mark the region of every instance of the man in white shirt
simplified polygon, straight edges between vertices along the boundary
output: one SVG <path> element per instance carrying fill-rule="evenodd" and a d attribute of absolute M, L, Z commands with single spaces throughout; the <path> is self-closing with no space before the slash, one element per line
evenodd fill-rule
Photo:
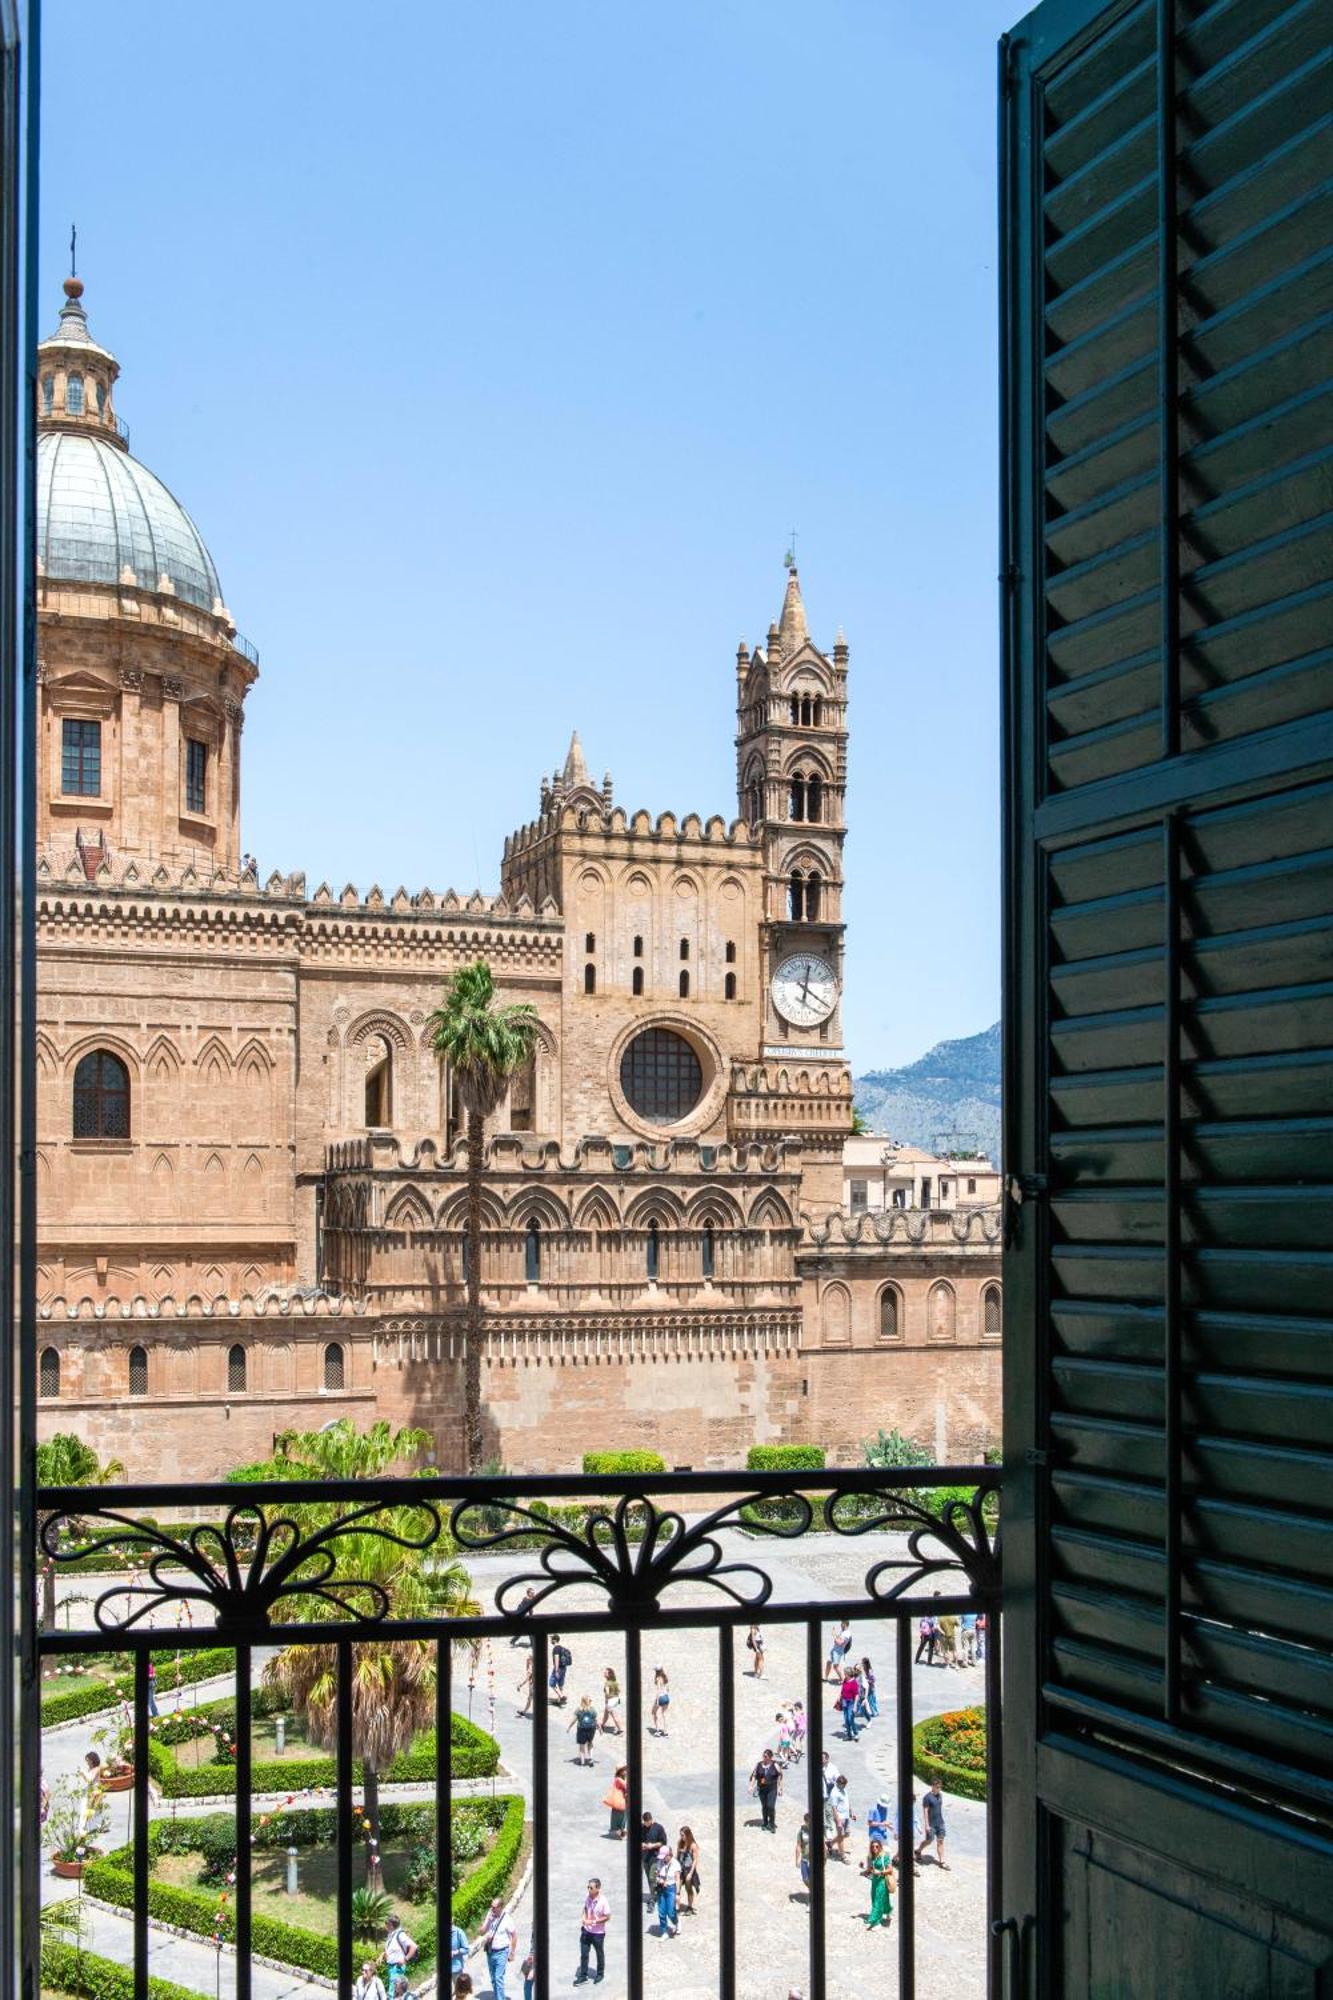
<path fill-rule="evenodd" d="M 506 1971 L 514 1940 L 514 1931 L 503 1899 L 497 1898 L 492 1901 L 481 1939 L 486 1955 L 488 1971 L 492 1985 L 494 2000 L 506 2000 Z"/>
<path fill-rule="evenodd" d="M 418 1948 L 415 1942 L 401 1925 L 397 1915 L 391 1915 L 386 1923 L 385 1957 L 389 2000 L 396 2000 L 408 1990 L 408 1965 L 418 1956 Z"/>

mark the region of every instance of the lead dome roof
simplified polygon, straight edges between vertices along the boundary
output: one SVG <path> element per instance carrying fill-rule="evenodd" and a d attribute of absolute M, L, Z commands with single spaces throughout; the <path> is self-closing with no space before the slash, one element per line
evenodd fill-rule
<path fill-rule="evenodd" d="M 174 594 L 208 613 L 221 613 L 224 601 L 215 565 L 193 520 L 162 481 L 119 446 L 93 431 L 58 430 L 39 434 L 37 452 L 37 552 L 40 569 L 49 578 L 108 584 L 131 583 L 144 591 L 161 591 L 165 578 Z"/>

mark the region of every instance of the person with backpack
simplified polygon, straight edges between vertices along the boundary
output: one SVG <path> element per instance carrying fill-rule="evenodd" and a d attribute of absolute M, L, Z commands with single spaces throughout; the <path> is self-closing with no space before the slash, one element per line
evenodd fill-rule
<path fill-rule="evenodd" d="M 393 1914 L 387 1919 L 384 1951 L 388 1989 L 388 2000 L 398 2000 L 398 1996 L 409 1993 L 408 1967 L 419 1955 L 419 1947 L 402 1926 L 397 1915 Z"/>
<path fill-rule="evenodd" d="M 568 1728 L 576 1731 L 576 1763 L 590 1767 L 593 1763 L 592 1750 L 597 1730 L 597 1713 L 590 1697 L 586 1695 L 579 1700 Z"/>
<path fill-rule="evenodd" d="M 552 1634 L 550 1655 L 551 1665 L 548 1681 L 551 1692 L 551 1703 L 555 1706 L 564 1706 L 568 1702 L 564 1692 L 565 1680 L 573 1658 L 571 1651 L 558 1636 Z"/>
<path fill-rule="evenodd" d="M 763 1631 L 758 1624 L 752 1624 L 747 1634 L 746 1645 L 751 1654 L 752 1660 L 751 1675 L 756 1680 L 763 1677 L 765 1664 Z"/>
<path fill-rule="evenodd" d="M 919 1620 L 919 1641 L 913 1664 L 920 1664 L 924 1652 L 926 1665 L 933 1665 L 935 1648 L 939 1637 L 939 1628 L 933 1616 L 927 1614 Z"/>

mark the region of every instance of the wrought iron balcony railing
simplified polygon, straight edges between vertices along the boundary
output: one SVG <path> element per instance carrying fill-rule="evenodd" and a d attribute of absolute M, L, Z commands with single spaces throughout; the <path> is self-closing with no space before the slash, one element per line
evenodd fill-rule
<path fill-rule="evenodd" d="M 851 1620 L 859 1653 L 893 1652 L 880 1684 L 881 1733 L 891 1738 L 893 1828 L 910 1829 L 923 1783 L 914 1773 L 914 1649 L 922 1616 L 984 1615 L 986 1859 L 984 1920 L 977 1896 L 977 1961 L 998 1993 L 993 1923 L 1000 1911 L 1000 1622 L 997 1467 L 521 1478 L 427 1476 L 360 1483 L 175 1484 L 42 1490 L 37 1501 L 46 1616 L 37 1651 L 44 1672 L 65 1675 L 114 1653 L 123 1674 L 127 1828 L 125 1848 L 90 1867 L 91 1895 L 118 1904 L 137 1993 L 144 1994 L 162 1934 L 153 1874 L 162 1853 L 178 1851 L 196 1804 L 177 1804 L 159 1737 L 212 1727 L 234 1763 L 234 1856 L 208 1940 L 241 2000 L 250 2000 L 256 1956 L 273 1955 L 271 1924 L 253 1908 L 254 1855 L 299 1818 L 293 1797 L 263 1800 L 273 1774 L 253 1752 L 264 1660 L 275 1646 L 328 1648 L 332 1817 L 320 1836 L 336 1850 L 331 1937 L 304 1964 L 347 1995 L 362 1956 L 352 1926 L 358 1848 L 370 1834 L 371 1795 L 358 1804 L 354 1703 L 356 1670 L 370 1648 L 408 1641 L 434 1681 L 434 1734 L 407 1776 L 424 1777 L 436 1856 L 432 1949 L 438 1949 L 443 1993 L 452 1910 L 455 1815 L 477 1810 L 457 1770 L 459 1669 L 494 1642 L 531 1643 L 531 1774 L 520 1811 L 532 1838 L 530 1887 L 516 1921 L 519 1961 L 531 1929 L 539 2000 L 561 1991 L 570 1912 L 551 1908 L 553 1840 L 563 1845 L 569 1781 L 551 1767 L 569 1740 L 551 1714 L 553 1639 L 586 1640 L 623 1661 L 627 1827 L 608 1991 L 646 1992 L 639 1828 L 645 1792 L 646 1706 L 644 1675 L 673 1634 L 690 1634 L 690 1673 L 709 1686 L 717 1739 L 703 1751 L 716 1786 L 716 1979 L 722 1999 L 789 1989 L 762 1938 L 761 1987 L 753 1986 L 754 1933 L 738 1933 L 738 1783 L 751 1758 L 738 1730 L 738 1632 L 761 1621 L 797 1679 L 809 1724 L 803 1761 L 787 1773 L 810 1825 L 806 1995 L 815 2000 L 847 1983 L 830 1957 L 823 1752 L 833 1740 L 824 1678 L 832 1625 Z M 430 1582 L 444 1558 L 469 1566 L 471 1599 L 403 1616 L 384 1579 L 401 1560 Z M 189 1685 L 191 1660 L 226 1675 L 235 1729 L 201 1711 L 154 1723 L 155 1690 Z M 902 1846 L 894 1915 L 900 1996 L 916 1993 L 918 1895 L 908 1846 Z M 170 1818 L 154 1818 L 154 1795 L 171 1795 Z M 65 1630 L 50 1619 L 64 1587 Z"/>

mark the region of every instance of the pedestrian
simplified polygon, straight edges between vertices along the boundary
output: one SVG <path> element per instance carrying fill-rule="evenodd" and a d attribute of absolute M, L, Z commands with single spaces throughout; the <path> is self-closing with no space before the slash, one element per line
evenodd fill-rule
<path fill-rule="evenodd" d="M 700 1889 L 699 1858 L 700 1850 L 698 1841 L 689 1825 L 682 1825 L 677 1835 L 676 1856 L 679 1866 L 679 1886 L 685 1897 L 685 1913 L 694 1914 L 696 1896 Z"/>
<path fill-rule="evenodd" d="M 664 1842 L 659 1850 L 656 1874 L 656 1898 L 659 1938 L 674 1937 L 678 1934 L 678 1917 L 677 1902 L 681 1873 L 680 1864 L 669 1842 Z"/>
<path fill-rule="evenodd" d="M 503 1899 L 498 1897 L 492 1900 L 482 1932 L 480 1942 L 485 1954 L 493 1992 L 493 2000 L 506 2000 L 506 1973 L 514 1941 L 513 1926 Z"/>
<path fill-rule="evenodd" d="M 601 1878 L 589 1878 L 581 1915 L 579 1968 L 574 1979 L 575 1985 L 589 1980 L 589 1958 L 595 1959 L 596 1969 L 591 1975 L 593 1983 L 601 1983 L 605 1974 L 605 1935 L 611 1916 L 610 1905 L 602 1894 Z"/>
<path fill-rule="evenodd" d="M 607 1793 L 602 1802 L 609 1808 L 610 1816 L 607 1837 L 624 1840 L 626 1836 L 627 1802 L 627 1766 L 617 1767 Z"/>
<path fill-rule="evenodd" d="M 976 1639 L 977 1613 L 965 1611 L 960 1616 L 960 1664 L 965 1667 L 976 1665 Z"/>
<path fill-rule="evenodd" d="M 563 1644 L 559 1636 L 553 1634 L 551 1642 L 551 1666 L 548 1678 L 552 1704 L 558 1706 L 566 1705 L 567 1698 L 564 1694 L 565 1679 L 573 1657 L 569 1648 Z"/>
<path fill-rule="evenodd" d="M 868 1657 L 863 1657 L 860 1664 L 864 1710 L 867 1719 L 873 1719 L 878 1716 L 879 1708 L 877 1697 L 875 1676 L 871 1661 Z"/>
<path fill-rule="evenodd" d="M 882 1797 L 873 1803 L 867 1815 L 866 1830 L 868 1837 L 872 1840 L 879 1839 L 882 1843 L 887 1841 L 891 1818 L 891 1809 L 888 1801 Z"/>
<path fill-rule="evenodd" d="M 384 1953 L 387 1977 L 387 2000 L 397 2000 L 397 1996 L 409 1992 L 408 1967 L 420 1954 L 416 1943 L 402 1926 L 396 1913 L 386 1919 Z"/>
<path fill-rule="evenodd" d="M 868 1859 L 860 1872 L 871 1882 L 871 1907 L 865 1920 L 866 1928 L 871 1929 L 881 1926 L 888 1928 L 891 1922 L 892 1906 L 891 1893 L 897 1883 L 881 1839 L 871 1839 Z"/>
<path fill-rule="evenodd" d="M 155 1661 L 150 1654 L 147 1665 L 148 1703 L 148 1713 L 151 1718 L 156 1718 L 159 1714 L 156 1690 L 157 1670 Z"/>
<path fill-rule="evenodd" d="M 750 1776 L 749 1787 L 751 1793 L 758 1796 L 761 1808 L 761 1825 L 764 1830 L 776 1832 L 776 1803 L 782 1788 L 783 1774 L 771 1748 L 765 1748 L 759 1761 Z"/>
<path fill-rule="evenodd" d="M 836 1626 L 833 1633 L 826 1665 L 825 1681 L 840 1681 L 842 1677 L 843 1663 L 851 1647 L 852 1639 L 851 1628 L 845 1617 Z"/>
<path fill-rule="evenodd" d="M 641 1865 L 644 1875 L 647 1894 L 647 1908 L 652 1909 L 656 1899 L 656 1877 L 658 1853 L 668 1839 L 665 1829 L 649 1810 L 642 1812 L 640 1840 Z"/>
<path fill-rule="evenodd" d="M 518 1692 L 522 1698 L 520 1707 L 517 1712 L 519 1717 L 531 1715 L 533 1699 L 533 1660 L 530 1653 L 525 1661 L 523 1676 L 516 1686 Z"/>
<path fill-rule="evenodd" d="M 752 1658 L 751 1674 L 756 1680 L 763 1677 L 765 1664 L 764 1639 L 761 1627 L 752 1623 L 747 1634 L 746 1644 Z"/>
<path fill-rule="evenodd" d="M 830 1796 L 835 1828 L 834 1847 L 838 1859 L 848 1861 L 846 1843 L 854 1815 L 851 1810 L 846 1776 L 839 1773 Z"/>
<path fill-rule="evenodd" d="M 530 1585 L 525 1592 L 522 1600 L 515 1614 L 516 1618 L 522 1618 L 529 1613 L 536 1599 L 536 1588 Z M 511 1649 L 526 1644 L 531 1645 L 531 1632 L 516 1632 L 511 1635 L 509 1642 Z"/>
<path fill-rule="evenodd" d="M 891 1816 L 891 1828 L 894 1845 L 891 1860 L 895 1869 L 902 1870 L 902 1844 L 898 1810 L 895 1802 Z M 914 1851 L 921 1832 L 920 1816 L 913 1798 L 910 1815 L 911 1824 L 909 1846 L 913 1851 L 913 1874 L 920 1875 L 920 1869 L 916 1864 Z"/>
<path fill-rule="evenodd" d="M 621 1689 L 614 1668 L 608 1666 L 604 1671 L 603 1690 L 603 1709 L 600 1726 L 604 1733 L 623 1734 L 623 1727 L 618 1719 L 621 1706 Z"/>
<path fill-rule="evenodd" d="M 798 1832 L 795 1854 L 795 1859 L 803 1886 L 808 1890 L 811 1882 L 811 1869 L 810 1848 L 811 1838 L 810 1815 L 807 1810 Z"/>
<path fill-rule="evenodd" d="M 465 1971 L 454 1978 L 452 1990 L 452 2000 L 473 2000 L 475 1990 L 471 1975 Z"/>
<path fill-rule="evenodd" d="M 921 1664 L 924 1652 L 926 1665 L 933 1665 L 935 1648 L 938 1642 L 939 1632 L 937 1623 L 933 1616 L 927 1614 L 919 1620 L 919 1640 L 913 1664 Z"/>
<path fill-rule="evenodd" d="M 654 1696 L 651 1712 L 649 1730 L 660 1737 L 667 1737 L 666 1723 L 670 1700 L 669 1680 L 665 1669 L 659 1665 L 654 1672 Z"/>
<path fill-rule="evenodd" d="M 455 1976 L 465 1971 L 470 1948 L 466 1933 L 456 1922 L 451 1925 L 450 1944 L 450 1971 Z"/>
<path fill-rule="evenodd" d="M 844 1720 L 844 1732 L 847 1740 L 856 1740 L 859 1734 L 856 1724 L 856 1710 L 860 1692 L 860 1685 L 854 1672 L 848 1671 L 841 1680 L 838 1704 L 841 1708 Z"/>
<path fill-rule="evenodd" d="M 958 1648 L 958 1618 L 953 1612 L 940 1615 L 938 1622 L 944 1665 L 955 1669 L 959 1667 Z"/>
<path fill-rule="evenodd" d="M 535 1924 L 530 1932 L 528 1948 L 520 1967 L 524 1982 L 524 2000 L 534 2000 L 536 1984 L 536 1951 Z"/>
<path fill-rule="evenodd" d="M 386 2000 L 385 1988 L 377 1973 L 374 1963 L 370 1961 L 363 1961 L 360 1973 L 353 1986 L 353 2000 Z"/>
<path fill-rule="evenodd" d="M 784 1708 L 775 1713 L 775 1722 L 778 1738 L 777 1759 L 784 1769 L 792 1762 L 792 1728 L 789 1714 Z"/>
<path fill-rule="evenodd" d="M 791 1703 L 791 1710 L 793 1745 L 793 1761 L 800 1762 L 803 1757 L 808 1723 L 804 1706 L 801 1700 L 797 1699 Z"/>
<path fill-rule="evenodd" d="M 915 1852 L 915 1860 L 919 1862 L 925 1849 L 933 1838 L 936 1846 L 936 1863 L 941 1868 L 947 1870 L 950 1866 L 944 1859 L 946 1829 L 941 1780 L 936 1777 L 922 1797 L 924 1834 Z"/>
<path fill-rule="evenodd" d="M 986 1613 L 982 1612 L 977 1615 L 976 1626 L 976 1657 L 977 1663 L 984 1663 L 986 1656 L 987 1618 Z"/>
<path fill-rule="evenodd" d="M 580 1765 L 591 1766 L 593 1762 L 592 1750 L 597 1728 L 597 1712 L 590 1696 L 585 1695 L 579 1699 L 567 1728 L 576 1731 L 576 1755 L 574 1761 Z"/>
<path fill-rule="evenodd" d="M 831 1765 L 830 1752 L 824 1751 L 821 1757 L 821 1777 L 825 1798 L 829 1797 L 836 1783 L 836 1773 Z"/>

